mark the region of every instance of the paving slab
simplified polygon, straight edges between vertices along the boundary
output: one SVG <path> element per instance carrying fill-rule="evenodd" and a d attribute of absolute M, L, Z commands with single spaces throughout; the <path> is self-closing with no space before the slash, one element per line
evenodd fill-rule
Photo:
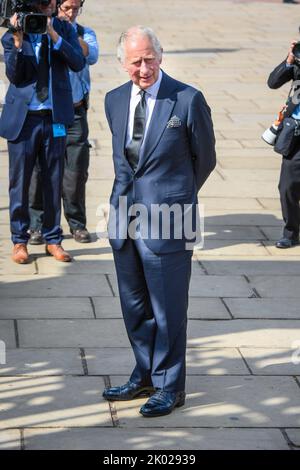
<path fill-rule="evenodd" d="M 270 298 L 282 298 L 280 297 L 289 298 L 300 298 L 299 281 L 299 276 L 250 276 L 249 279 L 252 287 L 256 289 L 258 293 L 261 297 Z"/>
<path fill-rule="evenodd" d="M 231 317 L 225 306 L 220 299 L 214 298 L 210 299 L 204 298 L 189 297 L 188 318 L 201 319 L 230 319 Z M 120 301 L 119 297 L 117 298 L 95 297 L 92 299 L 95 309 L 96 318 L 123 318 L 121 310 Z"/>
<path fill-rule="evenodd" d="M 4 342 L 5 348 L 14 348 L 16 345 L 15 329 L 13 321 L 5 320 L 0 320 L 0 338 L 2 349 L 1 347 L 1 352 L 2 352 L 3 344 Z"/>
<path fill-rule="evenodd" d="M 41 258 L 37 261 L 38 269 L 39 274 L 44 275 L 55 274 L 59 275 L 74 274 L 87 274 L 91 276 L 95 274 L 110 274 L 115 273 L 115 269 L 113 260 L 103 260 L 101 255 L 97 256 L 96 252 L 95 255 L 84 255 L 82 254 L 74 256 L 73 262 L 65 264 L 66 266 L 52 259 Z"/>
<path fill-rule="evenodd" d="M 20 347 L 29 348 L 37 348 L 41 347 L 50 348 L 99 347 L 128 347 L 129 343 L 126 332 L 123 320 L 112 320 L 108 319 L 98 320 L 87 320 L 18 320 L 18 326 Z"/>
<path fill-rule="evenodd" d="M 267 250 L 264 245 L 264 241 L 262 240 L 253 241 L 237 240 L 217 240 L 209 239 L 209 237 L 205 237 L 204 244 L 203 248 L 199 249 L 196 248 L 196 252 L 203 257 L 211 256 L 215 256 L 219 258 L 223 256 L 228 258 L 246 256 L 254 258 L 259 257 L 266 256 L 269 254 Z M 201 260 L 201 257 L 198 258 Z"/>
<path fill-rule="evenodd" d="M 8 349 L 6 356 L 6 365 L 0 365 L 0 376 L 16 376 L 20 375 L 37 376 L 71 375 L 83 375 L 84 373 L 80 351 L 77 349 L 57 349 L 53 350 L 41 349 Z"/>
<path fill-rule="evenodd" d="M 299 263 L 298 258 L 286 256 L 285 258 L 275 257 L 268 255 L 264 257 L 255 257 L 255 259 L 243 256 L 236 260 L 234 259 L 206 259 L 209 257 L 203 257 L 199 254 L 198 258 L 208 274 L 211 275 L 250 275 L 270 275 L 274 276 L 291 275 L 299 275 Z"/>
<path fill-rule="evenodd" d="M 5 276 L 5 278 L 0 286 L 0 297 L 8 298 L 25 297 L 37 298 L 44 297 L 81 297 L 86 296 L 90 297 L 95 296 L 112 296 L 112 293 L 104 275 L 100 274 L 94 274 L 93 276 L 76 274 L 71 276 L 23 276 Z"/>
<path fill-rule="evenodd" d="M 230 347 L 248 347 L 289 348 L 300 339 L 300 321 L 294 320 L 288 320 L 284 321 L 278 320 L 231 320 L 227 321 L 219 320 L 214 321 L 194 320 L 188 321 L 188 347 L 215 347 L 219 348 Z"/>
<path fill-rule="evenodd" d="M 268 299 L 253 298 L 251 299 L 227 299 L 229 298 L 223 300 L 234 318 L 240 318 L 267 319 L 265 318 L 274 319 L 279 319 L 284 320 L 291 319 L 300 320 L 299 300 L 290 298 Z"/>
<path fill-rule="evenodd" d="M 231 318 L 230 314 L 221 300 L 217 298 L 206 298 L 190 297 L 189 299 L 188 318 L 193 319 L 229 319 Z"/>
<path fill-rule="evenodd" d="M 187 375 L 247 375 L 249 372 L 243 360 L 241 355 L 236 349 L 232 348 L 220 349 L 222 348 L 187 348 Z M 90 375 L 121 375 L 126 376 L 126 379 L 123 378 L 123 382 L 128 379 L 134 367 L 135 363 L 134 357 L 130 348 L 109 348 L 93 349 L 85 348 L 85 356 L 87 361 L 88 369 Z"/>
<path fill-rule="evenodd" d="M 0 308 L 0 319 L 31 319 L 80 318 L 94 318 L 92 303 L 89 298 L 82 297 L 70 298 L 29 298 L 2 298 Z M 111 299 L 104 297 L 103 303 Z"/>
<path fill-rule="evenodd" d="M 94 377 L 40 377 L 36 378 L 20 377 L 0 377 L 1 402 L 0 407 L 0 428 L 31 427 L 91 427 L 96 426 L 103 427 L 112 425 L 108 404 L 102 397 L 102 392 L 104 388 L 104 382 L 102 378 Z"/>
<path fill-rule="evenodd" d="M 21 450 L 21 434 L 19 430 L 9 429 L 5 430 L 0 430 L 0 450 Z"/>
<path fill-rule="evenodd" d="M 201 426 L 211 428 L 221 427 L 258 428 L 291 427 L 300 427 L 300 388 L 292 377 L 228 377 L 206 377 L 188 376 L 187 381 L 187 397 L 185 406 L 177 409 L 169 416 L 156 418 L 155 426 L 166 426 L 170 429 L 174 427 L 193 428 Z M 127 428 L 142 427 L 149 427 L 149 422 L 139 415 L 139 409 L 146 400 L 139 399 L 132 402 L 115 402 L 120 425 Z M 113 385 L 120 383 L 118 377 L 112 377 Z"/>
<path fill-rule="evenodd" d="M 249 297 L 254 294 L 247 281 L 241 276 L 208 276 L 210 275 L 199 277 L 195 275 L 191 279 L 190 290 L 189 292 L 191 297 Z"/>
<path fill-rule="evenodd" d="M 247 429 L 206 429 L 198 428 L 193 430 L 178 428 L 168 429 L 164 428 L 158 429 L 144 428 L 142 434 L 140 429 L 105 428 L 105 432 L 101 429 L 49 429 L 36 430 L 24 429 L 25 443 L 25 450 L 150 450 L 227 450 L 288 450 L 288 446 L 280 430 L 262 429 L 251 430 Z"/>
<path fill-rule="evenodd" d="M 282 375 L 280 376 L 289 375 L 294 376 L 300 373 L 300 366 L 299 351 L 295 348 L 293 349 L 291 344 L 291 348 L 287 349 L 275 348 L 277 349 L 257 348 L 241 348 L 240 351 L 254 375 Z M 300 348 L 300 340 L 296 345 Z"/>

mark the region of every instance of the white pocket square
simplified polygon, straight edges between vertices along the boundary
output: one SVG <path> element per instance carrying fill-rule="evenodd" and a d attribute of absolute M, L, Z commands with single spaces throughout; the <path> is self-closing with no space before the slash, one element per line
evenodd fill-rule
<path fill-rule="evenodd" d="M 182 124 L 182 123 L 179 117 L 175 116 L 174 116 L 168 121 L 167 128 L 176 128 L 181 126 Z"/>

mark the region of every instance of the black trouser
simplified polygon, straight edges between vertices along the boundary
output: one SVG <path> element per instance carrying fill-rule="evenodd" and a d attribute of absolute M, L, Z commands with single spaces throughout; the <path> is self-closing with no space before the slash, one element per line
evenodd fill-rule
<path fill-rule="evenodd" d="M 74 124 L 68 128 L 66 152 L 65 151 L 64 172 L 62 194 L 63 200 L 64 214 L 71 230 L 84 229 L 86 225 L 85 190 L 86 184 L 88 178 L 89 156 L 88 129 L 87 112 L 83 105 L 75 109 L 75 117 Z M 42 187 L 40 172 L 40 165 L 36 164 L 31 181 L 29 196 L 29 209 L 31 222 L 30 225 L 31 230 L 41 230 L 43 223 L 43 210 Z"/>
<path fill-rule="evenodd" d="M 300 209 L 299 205 L 300 197 L 300 146 L 297 144 L 297 149 L 293 154 L 291 159 L 283 158 L 282 161 L 281 171 L 279 185 L 280 196 L 283 219 L 285 223 L 283 234 L 284 237 L 295 240 L 298 240 L 299 236 L 300 216 Z"/>

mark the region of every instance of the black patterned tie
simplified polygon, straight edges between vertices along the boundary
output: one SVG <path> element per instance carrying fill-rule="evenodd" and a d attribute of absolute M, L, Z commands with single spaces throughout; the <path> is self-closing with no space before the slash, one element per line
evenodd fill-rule
<path fill-rule="evenodd" d="M 126 149 L 126 155 L 129 163 L 135 171 L 138 164 L 139 158 L 139 154 L 143 139 L 145 130 L 146 122 L 146 97 L 145 99 L 146 91 L 142 90 L 138 93 L 141 95 L 141 99 L 136 107 L 134 117 L 134 123 L 132 140 L 131 141 Z"/>
<path fill-rule="evenodd" d="M 42 103 L 48 99 L 49 93 L 49 57 L 48 42 L 48 38 L 47 34 L 42 36 L 41 48 L 40 49 L 38 69 L 38 78 L 36 88 L 37 97 Z"/>

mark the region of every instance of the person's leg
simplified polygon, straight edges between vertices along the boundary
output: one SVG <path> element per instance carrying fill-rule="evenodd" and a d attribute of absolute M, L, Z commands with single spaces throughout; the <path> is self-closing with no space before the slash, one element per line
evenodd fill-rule
<path fill-rule="evenodd" d="M 156 326 L 149 300 L 149 296 L 144 277 L 143 267 L 138 253 L 132 240 L 128 238 L 121 250 L 114 250 L 114 258 L 117 275 L 121 306 L 127 332 L 136 360 L 136 365 L 130 377 L 130 381 L 138 385 L 152 385 L 151 376 L 153 348 Z"/>
<path fill-rule="evenodd" d="M 63 197 L 64 213 L 70 227 L 71 232 L 74 234 L 77 230 L 81 231 L 86 229 L 86 218 L 85 195 L 86 182 L 88 178 L 89 154 L 87 112 L 84 107 L 75 108 L 75 119 L 74 123 L 68 130 L 63 183 Z M 89 240 L 81 240 L 84 242 Z"/>
<path fill-rule="evenodd" d="M 280 198 L 283 218 L 285 225 L 283 235 L 286 239 L 297 241 L 299 238 L 300 214 L 299 199 L 300 201 L 300 151 L 298 151 L 291 160 L 283 158 L 282 162 L 279 186 Z"/>
<path fill-rule="evenodd" d="M 53 137 L 52 118 L 48 116 L 44 118 L 43 141 L 43 146 L 40 155 L 41 176 L 42 180 L 43 194 L 44 220 L 42 231 L 46 243 L 50 245 L 60 245 L 62 240 L 61 219 L 61 201 L 62 189 L 63 167 L 63 163 L 66 139 L 65 137 Z"/>
<path fill-rule="evenodd" d="M 142 239 L 135 241 L 142 263 L 156 325 L 155 339 L 153 349 L 152 372 L 151 371 L 152 382 L 155 388 L 170 392 L 180 392 L 185 390 L 185 382 L 186 370 L 185 365 L 188 294 L 191 272 L 191 251 L 178 252 L 167 254 L 155 254 L 147 247 Z"/>
<path fill-rule="evenodd" d="M 27 244 L 29 237 L 28 231 L 30 223 L 28 204 L 28 197 L 30 182 L 37 155 L 39 151 L 42 130 L 41 121 L 38 117 L 27 116 L 22 130 L 18 138 L 14 141 L 8 141 L 9 163 L 9 173 L 10 219 L 12 239 L 14 244 L 21 243 Z"/>
<path fill-rule="evenodd" d="M 43 212 L 44 214 L 43 205 L 43 199 L 42 182 L 40 166 L 38 160 L 34 167 L 30 184 L 29 193 L 29 203 L 30 225 L 30 230 L 35 232 L 39 232 L 42 230 L 43 220 Z"/>

